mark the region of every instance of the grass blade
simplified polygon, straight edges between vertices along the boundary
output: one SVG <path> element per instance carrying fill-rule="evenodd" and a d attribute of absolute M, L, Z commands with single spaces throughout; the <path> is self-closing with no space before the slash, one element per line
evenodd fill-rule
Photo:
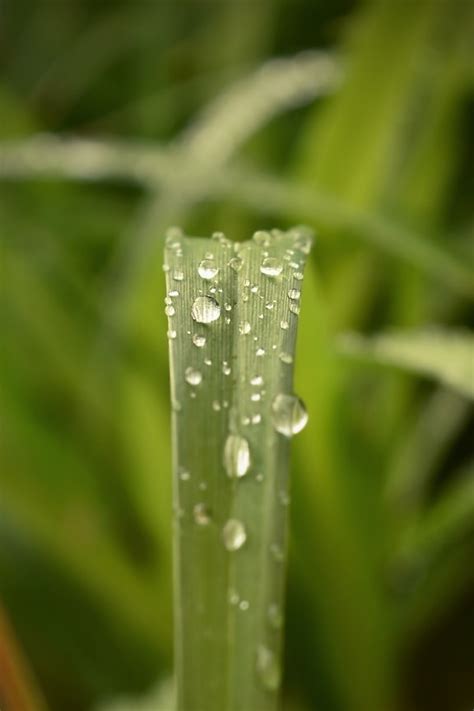
<path fill-rule="evenodd" d="M 304 230 L 292 230 L 286 233 L 257 233 L 253 240 L 236 245 L 221 236 L 213 240 L 189 239 L 175 234 L 168 237 L 165 258 L 167 277 L 174 445 L 175 483 L 176 636 L 175 640 L 178 704 L 180 711 L 270 711 L 277 708 L 286 550 L 289 440 L 274 428 L 298 430 L 306 416 L 293 409 L 288 413 L 278 408 L 277 394 L 291 394 L 296 330 L 303 267 L 311 239 Z"/>

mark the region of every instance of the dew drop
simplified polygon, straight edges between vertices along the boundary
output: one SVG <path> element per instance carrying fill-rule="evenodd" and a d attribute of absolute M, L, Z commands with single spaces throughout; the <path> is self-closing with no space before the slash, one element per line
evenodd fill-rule
<path fill-rule="evenodd" d="M 189 471 L 181 467 L 178 471 L 178 475 L 181 480 L 183 481 L 187 481 L 190 479 L 190 475 L 191 476 Z"/>
<path fill-rule="evenodd" d="M 173 273 L 172 278 L 176 281 L 180 282 L 184 280 L 184 274 L 183 272 L 179 270 L 175 270 Z"/>
<path fill-rule="evenodd" d="M 263 261 L 260 267 L 260 272 L 266 276 L 275 277 L 279 276 L 283 270 L 283 266 L 279 259 L 272 257 L 266 257 Z"/>
<path fill-rule="evenodd" d="M 294 274 L 293 275 L 296 280 L 301 281 L 303 278 L 303 273 L 301 272 L 294 272 Z"/>
<path fill-rule="evenodd" d="M 255 294 L 258 293 L 259 289 L 259 286 L 257 284 L 253 284 L 250 289 L 251 293 Z"/>
<path fill-rule="evenodd" d="M 300 309 L 299 305 L 293 302 L 291 302 L 289 306 L 290 311 L 296 315 L 299 315 L 300 311 Z"/>
<path fill-rule="evenodd" d="M 171 305 L 167 305 L 165 308 L 165 312 L 166 316 L 171 317 L 175 315 L 175 308 Z"/>
<path fill-rule="evenodd" d="M 216 277 L 219 271 L 212 259 L 205 259 L 200 262 L 198 269 L 198 273 L 200 277 L 206 280 L 210 280 Z"/>
<path fill-rule="evenodd" d="M 230 260 L 228 264 L 234 271 L 239 272 L 242 267 L 243 263 L 242 259 L 238 256 L 236 256 L 231 259 Z"/>
<path fill-rule="evenodd" d="M 185 381 L 191 385 L 195 386 L 199 385 L 202 381 L 202 376 L 201 372 L 197 370 L 192 367 L 188 367 L 185 371 Z"/>
<path fill-rule="evenodd" d="M 219 401 L 215 400 L 212 403 L 212 409 L 217 412 L 221 410 L 221 405 Z"/>
<path fill-rule="evenodd" d="M 261 357 L 265 355 L 265 350 L 263 348 L 259 347 L 256 351 L 256 356 Z"/>
<path fill-rule="evenodd" d="M 284 320 L 283 319 L 280 323 L 280 326 L 282 330 L 288 330 L 289 326 L 289 325 L 288 321 Z"/>
<path fill-rule="evenodd" d="M 257 375 L 257 376 L 252 377 L 250 381 L 251 385 L 258 386 L 263 384 L 263 378 L 261 375 Z"/>
<path fill-rule="evenodd" d="M 222 531 L 224 546 L 229 551 L 235 551 L 240 549 L 246 541 L 247 537 L 246 531 L 244 526 L 238 519 L 229 519 L 224 526 Z"/>
<path fill-rule="evenodd" d="M 223 363 L 222 371 L 224 375 L 230 375 L 231 373 L 231 368 L 227 362 L 225 360 Z"/>
<path fill-rule="evenodd" d="M 230 604 L 232 605 L 236 605 L 240 602 L 240 597 L 238 593 L 234 588 L 230 588 L 228 594 L 228 599 Z"/>
<path fill-rule="evenodd" d="M 239 609 L 243 611 L 247 611 L 249 609 L 250 605 L 250 603 L 246 600 L 242 600 L 239 605 Z"/>
<path fill-rule="evenodd" d="M 238 435 L 230 434 L 227 438 L 224 448 L 224 465 L 228 476 L 232 478 L 241 478 L 248 472 L 250 465 L 250 451 L 248 441 L 244 438 Z"/>
<path fill-rule="evenodd" d="M 176 338 L 177 334 L 176 330 L 173 330 L 171 329 L 167 331 L 167 337 L 172 340 Z"/>
<path fill-rule="evenodd" d="M 280 667 L 274 652 L 264 645 L 259 645 L 257 652 L 257 672 L 265 688 L 271 691 L 275 691 L 279 688 L 281 676 Z"/>
<path fill-rule="evenodd" d="M 207 324 L 217 320 L 219 318 L 221 309 L 219 304 L 214 298 L 207 296 L 201 296 L 196 298 L 192 306 L 191 314 L 193 319 L 197 322 Z"/>
<path fill-rule="evenodd" d="M 251 326 L 248 321 L 244 321 L 239 324 L 239 332 L 241 335 L 245 335 L 251 332 Z"/>
<path fill-rule="evenodd" d="M 252 238 L 254 242 L 262 246 L 267 246 L 270 244 L 271 238 L 270 233 L 266 231 L 262 230 L 259 230 L 254 233 Z"/>
<path fill-rule="evenodd" d="M 196 347 L 201 348 L 206 344 L 206 337 L 202 335 L 196 334 L 194 334 L 192 338 L 193 343 Z"/>
<path fill-rule="evenodd" d="M 293 288 L 288 291 L 288 297 L 292 300 L 296 301 L 300 299 L 301 293 L 299 289 Z"/>
<path fill-rule="evenodd" d="M 252 393 L 251 397 L 251 401 L 255 402 L 259 402 L 261 399 L 261 394 L 259 393 Z"/>
<path fill-rule="evenodd" d="M 278 357 L 279 357 L 280 361 L 286 364 L 290 364 L 293 362 L 293 358 L 291 354 L 285 352 L 281 352 Z"/>
<path fill-rule="evenodd" d="M 211 520 L 211 513 L 209 508 L 206 504 L 202 503 L 197 503 L 193 509 L 193 516 L 195 523 L 201 526 L 205 526 L 209 524 Z"/>
<path fill-rule="evenodd" d="M 299 433 L 306 425 L 308 420 L 308 415 L 304 404 L 301 399 L 294 395 L 289 395 L 280 393 L 274 399 L 272 405 L 272 416 L 274 428 L 280 433 L 287 437 L 291 437 L 295 434 Z"/>
<path fill-rule="evenodd" d="M 261 416 L 258 412 L 257 414 L 253 415 L 251 420 L 252 424 L 259 424 L 261 421 Z"/>
<path fill-rule="evenodd" d="M 179 292 L 176 290 L 171 290 L 168 295 L 170 297 L 177 297 L 179 296 Z"/>
<path fill-rule="evenodd" d="M 268 608 L 267 615 L 270 626 L 274 629 L 281 629 L 283 622 L 283 616 L 280 609 L 279 605 L 276 603 L 271 603 Z"/>

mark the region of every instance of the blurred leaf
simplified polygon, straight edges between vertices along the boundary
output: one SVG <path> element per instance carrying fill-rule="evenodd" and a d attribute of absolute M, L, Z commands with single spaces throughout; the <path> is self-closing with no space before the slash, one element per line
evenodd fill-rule
<path fill-rule="evenodd" d="M 397 366 L 438 380 L 456 389 L 468 397 L 474 397 L 474 335 L 469 332 L 444 331 L 439 329 L 416 332 L 395 332 L 369 337 L 349 333 L 339 337 L 340 350 L 346 355 L 384 364 Z"/>

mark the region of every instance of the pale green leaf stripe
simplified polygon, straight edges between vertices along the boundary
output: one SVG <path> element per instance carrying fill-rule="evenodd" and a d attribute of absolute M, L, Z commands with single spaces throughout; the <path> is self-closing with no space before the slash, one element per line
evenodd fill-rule
<path fill-rule="evenodd" d="M 292 290 L 301 290 L 301 275 L 309 246 L 307 234 L 296 230 L 266 238 L 235 244 L 221 237 L 211 240 L 178 236 L 168 238 L 165 253 L 170 345 L 171 388 L 173 411 L 175 536 L 175 665 L 177 684 L 179 711 L 274 711 L 278 704 L 279 667 L 286 552 L 288 490 L 288 439 L 276 432 L 272 422 L 272 403 L 277 393 L 291 394 L 298 305 L 300 300 Z M 245 459 L 239 461 L 241 477 L 231 477 L 223 459 L 229 434 L 247 440 L 251 462 L 247 473 Z M 210 323 L 198 323 L 191 314 L 196 298 L 211 297 L 219 304 L 220 315 Z M 231 518 L 245 528 L 246 540 L 233 551 L 225 543 L 224 528 Z M 275 259 L 283 270 L 278 276 L 265 275 L 260 269 L 267 255 Z M 199 274 L 198 266 L 210 254 L 217 272 L 209 281 Z"/>
<path fill-rule="evenodd" d="M 470 397 L 474 397 L 474 335 L 467 331 L 444 331 L 440 329 L 422 331 L 385 333 L 369 338 L 353 333 L 345 334 L 339 338 L 339 344 L 343 353 L 347 355 L 364 357 L 377 362 L 393 365 L 432 377 Z"/>

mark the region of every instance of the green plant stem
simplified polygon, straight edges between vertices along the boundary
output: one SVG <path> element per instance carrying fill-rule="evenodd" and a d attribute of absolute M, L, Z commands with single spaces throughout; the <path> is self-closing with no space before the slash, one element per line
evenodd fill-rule
<path fill-rule="evenodd" d="M 297 314 L 290 311 L 289 289 L 302 287 L 288 261 L 298 262 L 298 271 L 303 269 L 305 255 L 298 246 L 308 247 L 307 236 L 297 230 L 273 235 L 266 246 L 251 240 L 237 246 L 225 239 L 169 238 L 165 255 L 168 296 L 173 302 L 169 311 L 171 385 L 173 412 L 175 540 L 175 660 L 179 711 L 273 711 L 278 705 L 287 530 L 289 440 L 274 430 L 271 413 L 272 402 L 277 393 L 291 393 L 293 366 L 280 360 L 281 354 L 294 355 Z M 229 477 L 224 466 L 224 449 L 229 434 L 247 439 L 250 452 L 250 467 L 243 477 Z M 194 301 L 199 296 L 213 296 L 221 306 L 220 317 L 208 325 L 195 322 L 191 314 Z M 227 550 L 222 529 L 231 518 L 243 524 L 247 538 L 239 550 Z M 198 264 L 210 252 L 219 271 L 215 281 L 206 281 L 198 275 Z M 283 264 L 281 276 L 271 277 L 261 274 L 260 267 L 267 252 Z M 202 375 L 202 381 L 192 386 L 184 374 L 190 368 Z M 206 337 L 205 346 L 197 347 L 191 339 L 196 335 Z M 238 255 L 242 262 L 237 272 L 228 263 Z M 261 376 L 263 383 L 256 386 L 250 379 Z"/>

